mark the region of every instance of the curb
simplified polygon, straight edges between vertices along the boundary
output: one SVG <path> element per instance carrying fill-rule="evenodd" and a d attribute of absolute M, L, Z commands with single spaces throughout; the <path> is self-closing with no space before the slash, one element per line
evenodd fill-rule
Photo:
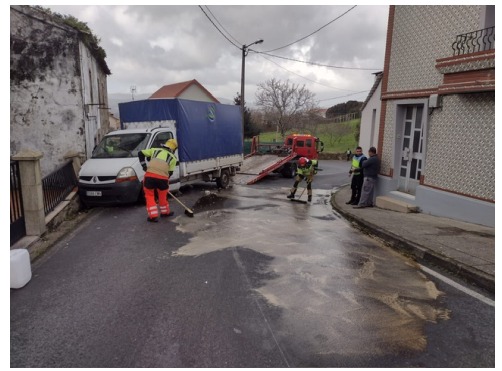
<path fill-rule="evenodd" d="M 331 199 L 330 201 L 333 208 L 366 234 L 376 237 L 388 246 L 419 263 L 425 265 L 433 265 L 445 270 L 454 275 L 487 291 L 492 294 L 495 294 L 495 283 L 493 278 L 485 273 L 474 268 L 458 262 L 418 244 L 405 239 L 379 227 L 371 223 L 356 217 L 352 214 L 345 211 L 335 202 L 335 195 L 342 187 L 332 191 Z"/>

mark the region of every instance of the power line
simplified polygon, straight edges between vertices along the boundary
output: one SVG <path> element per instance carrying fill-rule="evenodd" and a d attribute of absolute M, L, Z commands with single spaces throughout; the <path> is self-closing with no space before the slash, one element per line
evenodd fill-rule
<path fill-rule="evenodd" d="M 323 86 L 327 87 L 331 89 L 341 90 L 345 91 L 354 92 L 353 90 L 337 88 L 323 84 L 296 73 L 287 69 L 273 61 L 267 58 L 262 55 L 261 57 L 283 69 L 288 72 L 296 75 L 304 79 L 317 84 Z"/>
<path fill-rule="evenodd" d="M 349 12 L 354 9 L 357 5 L 355 5 L 344 13 L 332 20 L 326 24 L 315 31 L 304 37 L 286 45 L 281 47 L 270 50 L 264 52 L 262 53 L 266 53 L 282 49 L 292 45 L 309 37 L 318 32 L 322 29 L 326 27 L 335 21 L 342 17 Z"/>
<path fill-rule="evenodd" d="M 224 34 L 223 33 L 216 25 L 213 21 L 207 14 L 201 6 L 199 4 L 199 7 L 201 10 L 206 16 L 217 30 L 233 45 L 239 49 L 241 49 L 241 47 L 237 45 L 232 41 Z"/>
<path fill-rule="evenodd" d="M 216 17 L 211 11 L 208 6 L 205 6 L 205 7 L 209 12 L 211 15 L 215 20 L 228 35 L 236 42 L 240 45 L 244 44 L 240 42 L 232 36 L 218 20 Z"/>
<path fill-rule="evenodd" d="M 319 100 L 319 102 L 331 100 L 342 98 L 343 98 L 355 95 L 366 92 L 370 91 L 368 90 L 363 90 L 365 91 L 361 91 L 354 93 L 342 96 L 335 97 L 326 99 Z"/>
<path fill-rule="evenodd" d="M 367 68 L 349 67 L 345 67 L 329 65 L 318 63 L 316 62 L 304 61 L 291 58 L 279 56 L 266 52 L 262 52 L 251 49 L 247 50 L 260 54 L 264 54 L 273 57 L 312 65 L 316 66 L 341 69 L 356 70 L 381 71 L 383 68 Z M 229 39 L 218 27 L 208 15 L 200 5 L 198 6 L 212 24 L 232 45 L 241 50 L 241 47 Z M 238 41 L 225 30 L 223 26 L 221 26 L 237 43 Z M 354 8 L 355 6 L 337 18 L 339 18 Z M 292 44 L 290 44 L 283 47 L 275 49 L 273 50 L 278 50 Z M 319 29 L 319 30 L 327 26 L 329 23 L 324 26 Z M 330 22 L 331 23 L 337 19 L 335 19 Z M 295 42 L 303 40 L 301 39 Z M 215 16 L 211 13 L 213 17 Z M 209 7 L 208 10 L 210 12 Z M 219 21 L 217 21 L 220 25 Z"/>
<path fill-rule="evenodd" d="M 267 53 L 268 52 L 261 52 L 249 49 L 252 51 L 256 53 L 263 54 L 273 57 L 292 61 L 297 62 L 313 65 L 323 67 L 342 69 L 355 70 L 363 70 L 376 71 L 380 71 L 383 69 L 381 68 L 369 68 L 351 67 L 347 67 L 337 66 L 322 64 L 316 62 L 304 61 L 286 57 L 279 56 Z"/>

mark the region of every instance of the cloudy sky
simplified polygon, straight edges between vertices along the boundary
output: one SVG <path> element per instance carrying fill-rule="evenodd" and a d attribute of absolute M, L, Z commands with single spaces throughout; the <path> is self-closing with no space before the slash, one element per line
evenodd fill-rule
<path fill-rule="evenodd" d="M 86 23 L 101 40 L 101 45 L 107 53 L 106 61 L 112 73 L 108 78 L 108 92 L 130 94 L 134 85 L 136 94 L 151 94 L 164 85 L 196 79 L 216 97 L 230 103 L 240 93 L 241 85 L 242 47 L 263 38 L 263 43 L 251 46 L 245 61 L 245 102 L 253 107 L 257 85 L 273 78 L 304 86 L 313 92 L 320 107 L 328 107 L 350 100 L 364 101 L 374 81 L 374 73 L 383 70 L 385 42 L 389 6 L 353 5 L 259 5 L 251 6 L 203 5 L 65 6 L 43 5 L 55 12 L 72 15 Z"/>

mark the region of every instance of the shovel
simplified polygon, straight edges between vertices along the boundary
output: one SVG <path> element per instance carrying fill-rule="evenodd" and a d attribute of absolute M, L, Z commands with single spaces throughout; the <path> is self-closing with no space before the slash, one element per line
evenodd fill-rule
<path fill-rule="evenodd" d="M 169 191 L 169 195 L 182 206 L 185 210 L 185 214 L 190 217 L 194 217 L 194 212 L 185 205 L 170 192 Z"/>

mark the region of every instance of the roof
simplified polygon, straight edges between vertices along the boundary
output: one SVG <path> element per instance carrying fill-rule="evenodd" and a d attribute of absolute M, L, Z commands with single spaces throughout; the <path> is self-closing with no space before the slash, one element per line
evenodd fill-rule
<path fill-rule="evenodd" d="M 167 85 L 165 85 L 152 94 L 148 99 L 171 98 L 177 98 L 192 85 L 195 85 L 211 98 L 213 100 L 217 103 L 220 103 L 209 91 L 200 84 L 197 80 L 193 79 L 193 80 Z"/>
<path fill-rule="evenodd" d="M 371 98 L 373 94 L 377 88 L 383 76 L 383 72 L 376 72 L 378 73 L 374 73 L 376 77 L 373 85 L 368 95 L 361 108 L 361 111 L 363 111 L 365 107 Z"/>

